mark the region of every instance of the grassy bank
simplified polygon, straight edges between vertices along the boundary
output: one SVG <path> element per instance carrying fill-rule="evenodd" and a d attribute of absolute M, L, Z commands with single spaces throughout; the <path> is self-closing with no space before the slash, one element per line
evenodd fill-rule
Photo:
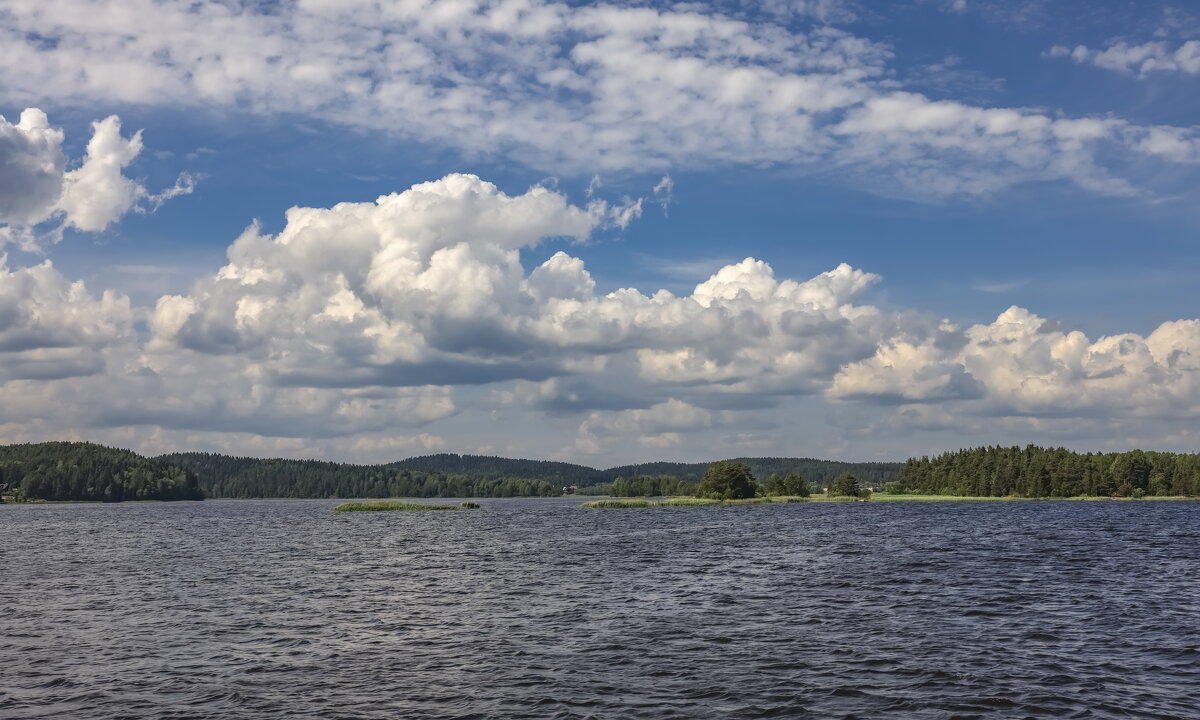
<path fill-rule="evenodd" d="M 1034 498 L 1011 496 L 963 496 L 941 495 L 891 494 L 880 494 L 871 495 L 870 502 L 908 501 L 925 502 L 945 502 L 984 501 L 993 502 L 1024 501 L 1135 501 L 1196 500 L 1200 498 L 1189 496 L 1145 496 L 1140 498 L 1128 497 L 1099 496 L 1044 497 Z M 833 498 L 813 497 L 814 500 L 826 499 L 835 501 L 849 498 Z"/>
<path fill-rule="evenodd" d="M 689 497 L 670 497 L 654 501 L 648 499 L 630 498 L 618 498 L 594 501 L 583 503 L 580 507 L 596 509 L 671 507 L 700 507 L 724 505 L 771 504 L 803 502 L 808 499 L 795 496 L 780 496 L 778 497 L 761 497 L 733 500 L 723 500 Z"/>
<path fill-rule="evenodd" d="M 580 507 L 587 508 L 598 508 L 602 509 L 625 508 L 644 508 L 657 506 L 661 503 L 655 503 L 642 499 L 621 498 L 617 499 L 610 499 L 591 501 L 583 503 Z"/>
<path fill-rule="evenodd" d="M 689 507 L 702 507 L 724 505 L 759 505 L 789 503 L 822 502 L 844 503 L 859 502 L 859 498 L 847 496 L 830 496 L 821 494 L 808 497 L 788 496 L 759 497 L 735 500 L 722 500 L 688 497 L 670 497 L 659 500 L 632 498 L 615 498 L 584 503 L 580 507 L 605 509 L 620 508 Z M 1055 498 L 1030 498 L 1011 496 L 970 496 L 895 494 L 875 493 L 865 502 L 1001 502 L 1024 501 L 1114 501 L 1169 500 L 1196 500 L 1200 498 L 1184 496 L 1150 496 L 1139 498 L 1096 496 L 1086 496 Z"/>
<path fill-rule="evenodd" d="M 468 502 L 460 506 L 443 504 L 434 504 L 418 503 L 396 500 L 382 500 L 380 501 L 361 501 L 344 503 L 335 507 L 333 511 L 344 512 L 383 511 L 416 511 L 453 510 L 479 508 L 479 504 Z"/>

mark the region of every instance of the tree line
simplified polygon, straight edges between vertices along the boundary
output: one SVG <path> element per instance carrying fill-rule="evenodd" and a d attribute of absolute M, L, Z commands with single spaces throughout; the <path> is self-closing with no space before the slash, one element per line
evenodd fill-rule
<path fill-rule="evenodd" d="M 9 499 L 103 501 L 220 498 L 555 497 L 566 492 L 624 497 L 712 494 L 803 495 L 828 489 L 833 494 L 861 496 L 867 487 L 897 493 L 1027 497 L 1200 495 L 1200 455 L 1134 451 L 1122 453 L 1079 453 L 1060 448 L 981 447 L 908 460 L 905 464 L 854 463 L 782 458 L 738 459 L 711 464 L 656 463 L 625 467 L 625 471 L 652 469 L 662 471 L 620 474 L 564 463 L 444 454 L 387 464 L 362 465 L 311 460 L 265 459 L 193 452 L 149 458 L 131 452 L 90 443 L 53 442 L 0 446 L 0 492 Z M 728 477 L 750 477 L 717 490 L 702 485 L 713 465 L 724 467 Z"/>
<path fill-rule="evenodd" d="M 1080 453 L 1062 448 L 1045 448 L 1030 445 L 1023 447 L 981 447 L 945 453 L 933 458 L 925 457 L 909 459 L 901 468 L 895 481 L 886 487 L 890 492 L 966 496 L 1067 497 L 1080 496 L 1194 496 L 1200 494 L 1200 455 L 1133 450 L 1121 453 Z"/>
<path fill-rule="evenodd" d="M 48 442 L 0 446 L 0 490 L 12 500 L 96 501 L 117 502 L 128 500 L 203 500 L 196 476 L 185 468 L 145 457 L 128 450 L 117 449 L 91 443 L 71 442 Z"/>
<path fill-rule="evenodd" d="M 395 497 L 543 497 L 562 495 L 563 484 L 545 478 L 434 472 L 397 468 L 395 464 L 362 465 L 312 460 L 268 459 L 230 456 L 212 453 L 189 452 L 160 456 L 161 460 L 184 467 L 197 475 L 201 488 L 209 498 L 372 498 Z"/>
<path fill-rule="evenodd" d="M 795 473 L 783 475 L 772 473 L 763 484 L 758 482 L 748 464 L 737 461 L 719 461 L 709 464 L 702 480 L 695 488 L 694 494 L 697 498 L 717 500 L 742 500 L 760 497 L 776 497 L 785 496 L 808 498 L 814 489 L 803 477 Z M 846 472 L 834 478 L 825 487 L 817 488 L 834 497 L 869 499 L 872 489 L 863 485 L 853 473 Z"/>
<path fill-rule="evenodd" d="M 573 492 L 583 495 L 642 496 L 693 495 L 710 463 L 657 463 L 602 470 L 568 463 L 443 453 L 372 466 L 311 460 L 266 459 L 230 456 L 216 453 L 187 452 L 163 455 L 159 459 L 194 471 L 206 496 L 229 498 L 277 497 L 296 498 L 421 497 L 544 497 Z M 846 463 L 808 459 L 761 458 L 740 460 L 761 476 L 804 477 L 822 487 L 835 477 L 851 469 L 868 484 L 893 480 L 900 463 Z M 657 474 L 631 472 L 649 467 L 665 470 Z"/>
<path fill-rule="evenodd" d="M 583 486 L 612 481 L 616 476 L 594 468 L 570 463 L 550 461 L 506 458 L 494 456 L 466 455 L 451 453 L 430 454 L 389 463 L 389 467 L 426 473 L 439 473 L 447 475 L 473 476 L 491 479 L 502 478 L 540 479 L 561 485 Z"/>

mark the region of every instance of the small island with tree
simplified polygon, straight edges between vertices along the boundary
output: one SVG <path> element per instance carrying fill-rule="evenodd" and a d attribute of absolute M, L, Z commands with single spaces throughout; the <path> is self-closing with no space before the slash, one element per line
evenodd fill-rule
<path fill-rule="evenodd" d="M 764 504 L 805 502 L 813 498 L 809 483 L 796 473 L 784 475 L 772 474 L 763 485 L 759 483 L 746 463 L 735 461 L 718 461 L 710 464 L 704 476 L 691 497 L 667 497 L 659 501 L 652 501 L 646 498 L 613 499 L 592 501 L 582 504 L 586 508 L 620 508 L 687 507 L 721 505 Z M 862 487 L 853 473 L 843 473 L 831 481 L 828 487 L 823 489 L 822 500 L 868 500 L 871 496 L 871 488 Z"/>

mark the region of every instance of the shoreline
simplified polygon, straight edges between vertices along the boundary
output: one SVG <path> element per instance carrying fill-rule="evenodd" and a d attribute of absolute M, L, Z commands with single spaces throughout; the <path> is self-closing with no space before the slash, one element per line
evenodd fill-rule
<path fill-rule="evenodd" d="M 1200 501 L 1200 496 L 1147 496 L 1139 498 L 1108 496 L 1037 497 L 1003 496 L 962 496 L 940 495 L 890 494 L 878 493 L 867 499 L 845 496 L 814 495 L 809 497 L 788 496 L 760 497 L 735 500 L 709 500 L 691 497 L 634 498 L 609 498 L 582 503 L 580 507 L 587 509 L 619 509 L 734 506 L 739 505 L 766 505 L 816 503 L 929 502 L 1029 502 L 1047 501 L 1051 502 L 1154 501 Z"/>
<path fill-rule="evenodd" d="M 534 501 L 586 499 L 580 506 L 594 507 L 594 503 L 644 502 L 651 507 L 702 507 L 734 505 L 760 505 L 805 503 L 906 502 L 1067 502 L 1200 501 L 1200 496 L 1144 496 L 1140 498 L 1111 496 L 1027 497 L 1015 496 L 966 496 L 875 493 L 867 500 L 853 497 L 831 497 L 823 495 L 813 495 L 809 497 L 787 496 L 760 497 L 722 501 L 683 496 L 618 497 L 586 495 L 532 496 L 493 497 L 482 496 L 443 498 L 414 497 L 392 498 L 311 498 L 277 497 L 235 498 L 212 497 L 201 500 L 129 500 L 114 502 L 91 500 L 30 500 L 22 502 L 4 501 L 0 506 L 94 505 L 157 504 L 182 504 L 200 502 L 245 502 L 262 500 L 311 502 L 315 501 L 360 502 L 394 501 L 398 500 L 422 502 L 478 500 L 529 500 Z"/>

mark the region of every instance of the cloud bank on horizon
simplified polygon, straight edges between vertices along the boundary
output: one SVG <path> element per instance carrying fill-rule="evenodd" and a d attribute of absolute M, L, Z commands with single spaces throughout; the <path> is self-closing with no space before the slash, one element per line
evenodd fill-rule
<path fill-rule="evenodd" d="M 0 428 L 10 435 L 50 433 L 67 421 L 81 429 L 130 427 L 191 433 L 324 442 L 343 451 L 368 448 L 373 437 L 395 450 L 397 427 L 411 449 L 437 447 L 447 441 L 427 429 L 460 414 L 499 412 L 542 417 L 576 417 L 577 427 L 568 447 L 545 448 L 561 455 L 619 455 L 628 442 L 655 449 L 679 447 L 693 430 L 734 432 L 788 411 L 791 401 L 813 395 L 835 403 L 873 405 L 888 422 L 957 424 L 999 419 L 1044 427 L 1097 418 L 1136 423 L 1200 418 L 1200 320 L 1167 321 L 1147 337 L 1130 334 L 1091 340 L 1079 332 L 1064 332 L 1022 308 L 1011 307 L 990 324 L 963 328 L 931 316 L 876 307 L 860 300 L 878 276 L 843 265 L 807 280 L 777 279 L 767 263 L 751 258 L 722 268 L 682 298 L 662 289 L 649 296 L 629 287 L 600 295 L 582 260 L 561 250 L 528 272 L 519 253 L 549 238 L 587 239 L 606 219 L 594 208 L 572 206 L 562 194 L 538 186 L 512 197 L 473 175 L 451 175 L 369 203 L 342 203 L 330 208 L 292 208 L 283 231 L 269 236 L 252 224 L 228 249 L 229 262 L 184 295 L 162 296 L 154 308 L 133 308 L 127 298 L 107 290 L 98 298 L 58 273 L 49 261 L 0 274 L 0 351 L 4 359 Z"/>
<path fill-rule="evenodd" d="M 801 454 L 836 454 L 878 438 L 924 432 L 1090 439 L 1187 449 L 1197 441 L 1186 427 L 1200 417 L 1200 319 L 1163 321 L 1154 331 L 1090 338 L 1014 305 L 986 324 L 960 325 L 939 315 L 871 300 L 881 277 L 843 263 L 810 278 L 780 278 L 766 261 L 750 257 L 723 267 L 685 294 L 625 287 L 602 292 L 581 255 L 599 231 L 638 222 L 643 201 L 572 203 L 565 193 L 539 185 L 513 195 L 474 175 L 453 173 L 370 201 L 291 209 L 277 234 L 252 224 L 228 246 L 226 266 L 200 274 L 190 289 L 140 306 L 117 288 L 93 290 L 61 273 L 52 261 L 0 256 L 0 438 L 10 441 L 76 436 L 159 450 L 199 447 L 237 452 L 383 459 L 435 449 L 620 461 L 660 456 L 796 454 L 797 428 L 812 434 Z M 890 67 L 895 49 L 844 29 L 855 8 L 827 0 L 769 3 L 753 14 L 736 2 L 713 9 L 612 4 L 583 7 L 533 0 L 482 2 L 299 2 L 277 5 L 99 0 L 13 0 L 0 14 L 0 98 L 51 107 L 201 107 L 308 117 L 574 176 L 785 165 L 888 195 L 921 198 L 981 197 L 1020 183 L 1062 181 L 1088 194 L 1157 201 L 1200 162 L 1197 127 L 938 99 L 902 87 Z M 124 137 L 116 114 L 96 122 L 84 156 L 71 167 L 60 131 L 39 107 L 28 107 L 14 124 L 0 117 L 0 242 L 42 254 L 64 230 L 94 234 L 193 189 L 189 175 L 156 195 L 126 172 L 144 148 L 141 131 Z M 1168 71 L 1194 75 L 1194 41 L 1053 48 L 1045 55 L 1140 76 Z M 564 248 L 528 268 L 528 252 L 558 245 Z M 653 195 L 669 197 L 672 180 L 665 176 Z"/>

